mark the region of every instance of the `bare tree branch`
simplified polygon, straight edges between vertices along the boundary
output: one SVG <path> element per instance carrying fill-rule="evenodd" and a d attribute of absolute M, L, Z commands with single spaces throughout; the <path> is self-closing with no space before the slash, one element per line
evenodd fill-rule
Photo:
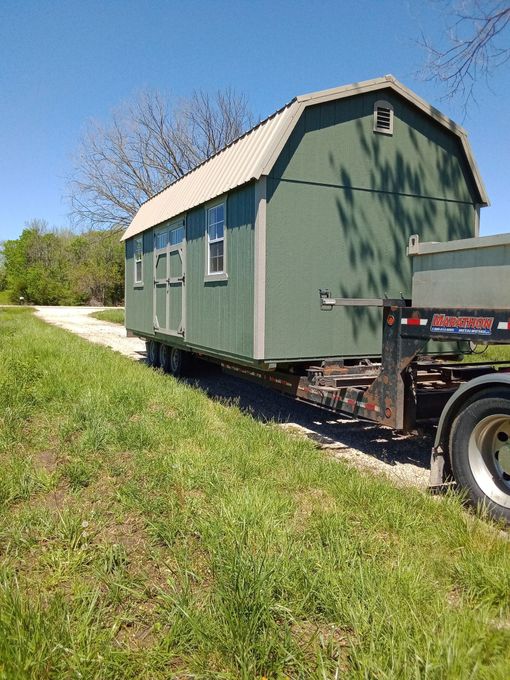
<path fill-rule="evenodd" d="M 144 91 L 132 102 L 115 111 L 110 124 L 106 126 L 96 122 L 89 123 L 76 155 L 74 172 L 69 182 L 69 196 L 73 216 L 77 222 L 96 228 L 123 229 L 128 225 L 142 203 L 201 163 L 242 134 L 253 123 L 246 98 L 230 88 L 212 95 L 198 90 L 187 100 L 183 100 L 175 107 L 158 91 Z"/>
<path fill-rule="evenodd" d="M 422 36 L 420 43 L 427 51 L 428 59 L 422 75 L 427 79 L 441 83 L 445 89 L 444 98 L 461 97 L 466 105 L 474 96 L 474 88 L 477 81 L 481 79 L 489 80 L 496 69 L 506 63 L 510 57 L 510 48 L 509 33 L 504 34 L 510 23 L 510 2 L 500 0 L 465 0 L 456 4 L 451 13 L 451 20 L 444 45 L 436 46 L 427 38 Z"/>

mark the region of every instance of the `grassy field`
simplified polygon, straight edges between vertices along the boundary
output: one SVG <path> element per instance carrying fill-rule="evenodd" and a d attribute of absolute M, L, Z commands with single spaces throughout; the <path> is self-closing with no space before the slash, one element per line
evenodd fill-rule
<path fill-rule="evenodd" d="M 109 309 L 95 312 L 89 315 L 95 318 L 101 320 L 124 325 L 125 319 L 125 314 L 123 308 L 116 309 Z"/>
<path fill-rule="evenodd" d="M 273 425 L 262 425 L 232 406 L 213 402 L 196 389 L 36 319 L 25 309 L 2 309 L 0 321 L 0 678 L 246 678 L 453 678 L 507 679 L 510 660 L 510 544 L 497 527 L 463 510 L 458 497 L 430 497 L 413 489 L 399 489 L 380 478 L 363 475 Z"/>

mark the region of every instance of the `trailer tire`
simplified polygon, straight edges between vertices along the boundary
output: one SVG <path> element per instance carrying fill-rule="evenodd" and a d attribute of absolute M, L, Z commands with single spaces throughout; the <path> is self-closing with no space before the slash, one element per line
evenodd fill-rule
<path fill-rule="evenodd" d="M 147 361 L 150 366 L 157 368 L 160 366 L 160 343 L 154 340 L 150 340 L 146 342 L 146 349 Z"/>
<path fill-rule="evenodd" d="M 510 395 L 493 388 L 473 396 L 458 414 L 452 424 L 450 435 L 450 456 L 454 477 L 459 487 L 465 491 L 471 504 L 475 506 L 485 506 L 494 517 L 510 522 Z"/>
<path fill-rule="evenodd" d="M 160 350 L 160 364 L 164 371 L 177 378 L 186 375 L 189 369 L 190 361 L 190 353 L 177 348 L 162 344 Z"/>

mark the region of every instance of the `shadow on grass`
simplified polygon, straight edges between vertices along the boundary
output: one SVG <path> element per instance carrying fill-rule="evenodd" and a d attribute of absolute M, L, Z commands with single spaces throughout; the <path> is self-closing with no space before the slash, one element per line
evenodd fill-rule
<path fill-rule="evenodd" d="M 227 404 L 233 404 L 259 421 L 294 424 L 307 430 L 306 435 L 320 446 L 334 449 L 353 448 L 389 465 L 409 464 L 428 470 L 433 436 L 433 428 L 428 429 L 421 435 L 402 435 L 388 428 L 350 419 L 295 400 L 272 390 L 248 381 L 223 373 L 218 366 L 197 360 L 192 375 L 184 382 L 204 391 L 209 397 Z"/>

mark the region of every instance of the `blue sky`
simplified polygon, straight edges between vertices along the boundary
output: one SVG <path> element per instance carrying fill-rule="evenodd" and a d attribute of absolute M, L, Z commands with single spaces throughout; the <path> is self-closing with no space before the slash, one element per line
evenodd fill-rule
<path fill-rule="evenodd" d="M 425 58 L 417 43 L 422 34 L 436 39 L 444 23 L 444 3 L 422 0 L 347 0 L 343 1 L 237 0 L 223 1 L 175 0 L 80 0 L 1 0 L 0 11 L 0 239 L 17 237 L 27 220 L 41 217 L 54 226 L 67 226 L 69 208 L 65 200 L 66 178 L 71 171 L 72 156 L 88 118 L 108 121 L 112 109 L 144 88 L 157 88 L 179 97 L 189 95 L 193 89 L 216 90 L 230 85 L 246 94 L 255 115 L 264 117 L 298 94 L 392 73 L 406 85 L 466 127 L 493 206 L 482 210 L 482 234 L 510 231 L 508 176 L 510 153 L 507 106 L 510 102 L 510 65 L 499 71 L 488 89 L 482 82 L 477 89 L 478 104 L 471 106 L 465 120 L 460 102 L 442 102 L 440 88 L 415 76 Z"/>

